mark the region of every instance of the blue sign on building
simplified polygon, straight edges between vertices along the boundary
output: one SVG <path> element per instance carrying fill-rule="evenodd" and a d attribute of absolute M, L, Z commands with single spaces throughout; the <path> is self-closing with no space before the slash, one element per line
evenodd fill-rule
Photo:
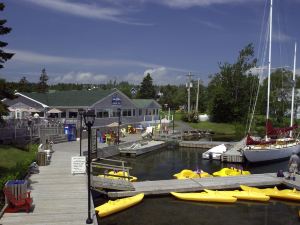
<path fill-rule="evenodd" d="M 121 105 L 121 99 L 116 95 L 115 94 L 112 98 L 112 105 Z"/>

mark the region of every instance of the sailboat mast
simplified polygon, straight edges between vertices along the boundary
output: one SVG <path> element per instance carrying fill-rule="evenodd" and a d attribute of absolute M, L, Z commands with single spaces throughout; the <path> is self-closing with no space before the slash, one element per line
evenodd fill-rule
<path fill-rule="evenodd" d="M 269 113 L 270 97 L 270 89 L 271 71 L 271 62 L 272 44 L 272 16 L 273 0 L 270 0 L 270 10 L 269 27 L 269 48 L 268 65 L 268 82 L 267 99 L 267 107 L 266 118 L 268 121 L 269 117 Z"/>
<path fill-rule="evenodd" d="M 290 126 L 293 126 L 294 109 L 294 98 L 295 86 L 295 82 L 296 66 L 296 58 L 297 46 L 297 42 L 295 42 L 294 55 L 294 59 L 293 74 L 293 80 L 292 95 L 291 111 L 291 117 Z M 290 135 L 292 138 L 292 131 L 290 131 Z"/>

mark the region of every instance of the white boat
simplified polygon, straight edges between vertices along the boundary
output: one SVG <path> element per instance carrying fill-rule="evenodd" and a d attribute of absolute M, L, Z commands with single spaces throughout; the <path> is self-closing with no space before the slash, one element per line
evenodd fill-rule
<path fill-rule="evenodd" d="M 293 152 L 299 153 L 300 149 L 300 142 L 298 138 L 292 138 L 293 130 L 297 128 L 297 126 L 293 124 L 294 104 L 294 91 L 295 87 L 293 85 L 292 92 L 291 117 L 290 127 L 286 128 L 273 128 L 270 120 L 269 119 L 269 112 L 270 92 L 271 58 L 271 54 L 272 26 L 272 16 L 273 0 L 270 0 L 270 8 L 269 31 L 269 49 L 268 72 L 268 92 L 266 121 L 266 138 L 259 140 L 255 140 L 249 135 L 247 136 L 245 146 L 242 150 L 243 154 L 249 162 L 259 162 L 283 159 L 291 156 Z M 293 80 L 295 83 L 296 53 L 297 45 L 295 43 L 294 66 L 293 76 Z"/>
<path fill-rule="evenodd" d="M 202 154 L 202 158 L 205 159 L 211 159 L 220 160 L 221 156 L 224 152 L 226 152 L 227 149 L 225 145 L 223 144 L 216 146 L 203 153 Z"/>

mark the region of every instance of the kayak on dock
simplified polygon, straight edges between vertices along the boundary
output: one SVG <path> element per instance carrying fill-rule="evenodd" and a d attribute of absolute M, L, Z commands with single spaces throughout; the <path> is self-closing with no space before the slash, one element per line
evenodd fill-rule
<path fill-rule="evenodd" d="M 252 174 L 248 171 L 246 171 L 234 168 L 222 168 L 222 169 L 218 171 L 213 173 L 213 176 L 221 177 L 228 176 L 236 176 L 244 175 L 248 175 Z"/>
<path fill-rule="evenodd" d="M 263 193 L 258 192 L 244 191 L 237 190 L 231 191 L 220 191 L 206 190 L 205 188 L 205 192 L 210 193 L 217 193 L 226 196 L 231 196 L 236 198 L 239 200 L 259 201 L 269 201 L 270 197 L 266 195 Z"/>
<path fill-rule="evenodd" d="M 241 189 L 246 191 L 253 192 L 259 192 L 271 197 L 272 198 L 284 199 L 287 200 L 300 201 L 300 192 L 295 189 L 290 189 L 278 190 L 278 188 L 277 187 L 271 188 L 266 188 L 262 189 L 253 187 L 246 186 L 244 185 L 240 185 Z"/>
<path fill-rule="evenodd" d="M 142 200 L 144 197 L 144 193 L 142 193 L 134 196 L 121 199 L 114 200 L 110 200 L 106 203 L 95 208 L 96 214 L 97 212 L 100 217 L 104 217 L 123 210 L 137 204 L 142 201 Z"/>
<path fill-rule="evenodd" d="M 179 173 L 173 175 L 173 177 L 177 178 L 178 179 L 183 179 L 198 178 L 211 177 L 211 175 L 206 172 L 202 171 L 203 170 L 198 171 L 194 171 L 186 169 L 183 170 Z"/>
<path fill-rule="evenodd" d="M 106 178 L 115 179 L 130 179 L 128 180 L 132 182 L 137 181 L 137 177 L 132 176 L 128 176 L 128 173 L 127 172 L 119 171 L 118 172 L 114 171 L 109 171 L 108 174 L 110 175 L 99 175 L 97 176 Z M 125 177 L 130 177 L 128 178 L 123 178 Z M 108 176 L 111 175 L 113 176 Z"/>
<path fill-rule="evenodd" d="M 217 193 L 218 192 L 210 193 L 203 192 L 197 193 L 184 193 L 170 192 L 172 195 L 179 199 L 184 200 L 195 201 L 206 202 L 210 202 L 229 203 L 233 203 L 237 201 L 237 198 L 231 196 L 227 196 Z"/>

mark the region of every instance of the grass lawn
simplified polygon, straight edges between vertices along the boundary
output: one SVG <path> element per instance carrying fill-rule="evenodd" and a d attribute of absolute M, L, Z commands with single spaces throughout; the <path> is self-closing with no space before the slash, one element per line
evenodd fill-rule
<path fill-rule="evenodd" d="M 14 167 L 15 167 L 18 162 L 21 163 L 25 161 L 32 161 L 34 158 L 35 160 L 35 155 L 36 151 L 35 150 L 31 148 L 29 151 L 25 151 L 12 146 L 0 145 L 0 171 L 6 170 L 7 171 Z"/>

